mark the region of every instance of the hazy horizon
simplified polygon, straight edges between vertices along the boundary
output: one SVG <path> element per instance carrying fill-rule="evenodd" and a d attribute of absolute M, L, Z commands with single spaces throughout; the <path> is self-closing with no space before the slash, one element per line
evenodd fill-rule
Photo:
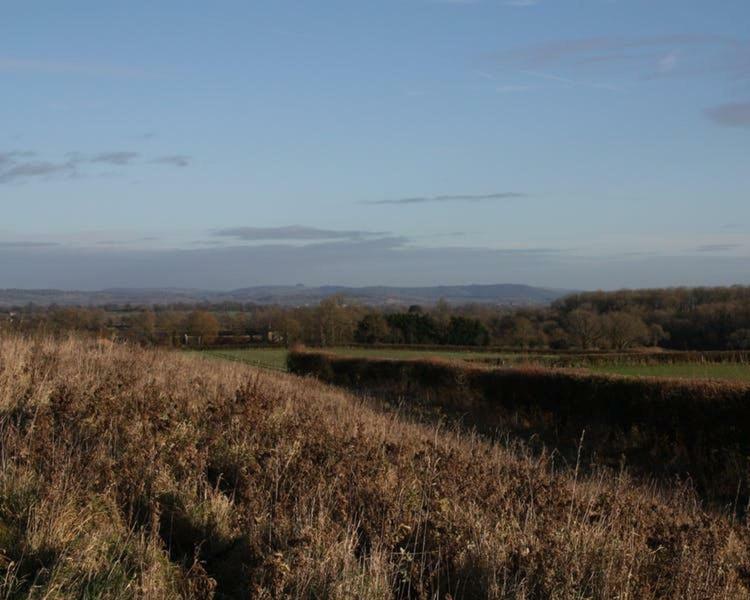
<path fill-rule="evenodd" d="M 0 289 L 186 288 L 224 290 L 261 285 L 419 286 L 512 283 L 567 290 L 750 284 L 750 169 L 746 166 L 750 148 L 750 3 L 730 0 L 718 8 L 702 1 L 403 0 L 249 3 L 230 0 L 190 9 L 175 0 L 114 5 L 88 0 L 34 4 L 12 0 L 5 4 L 0 29 L 0 208 Z"/>

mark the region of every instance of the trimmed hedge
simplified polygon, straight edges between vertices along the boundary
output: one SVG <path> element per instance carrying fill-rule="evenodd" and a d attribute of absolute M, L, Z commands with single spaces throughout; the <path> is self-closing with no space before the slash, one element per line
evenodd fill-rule
<path fill-rule="evenodd" d="M 574 461 L 583 431 L 586 459 L 615 467 L 624 462 L 632 471 L 662 477 L 682 476 L 691 478 L 697 490 L 710 499 L 725 501 L 748 497 L 748 473 L 750 462 L 750 385 L 721 382 L 629 377 L 537 368 L 490 369 L 472 365 L 431 360 L 405 360 L 346 358 L 318 352 L 291 352 L 287 363 L 291 372 L 303 375 L 313 375 L 329 383 L 438 407 L 451 414 L 460 414 L 465 422 L 485 432 L 502 431 L 538 438 Z"/>

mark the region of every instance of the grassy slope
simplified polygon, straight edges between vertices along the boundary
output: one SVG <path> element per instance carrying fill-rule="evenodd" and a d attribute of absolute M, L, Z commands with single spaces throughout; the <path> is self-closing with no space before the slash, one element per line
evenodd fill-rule
<path fill-rule="evenodd" d="M 709 378 L 739 381 L 750 381 L 750 365 L 734 363 L 690 363 L 688 364 L 632 365 L 609 364 L 586 367 L 595 372 L 610 373 L 626 375 L 692 378 Z M 342 347 L 326 349 L 334 354 L 351 357 L 374 358 L 411 359 L 430 357 L 436 357 L 453 360 L 504 358 L 513 363 L 514 358 L 526 362 L 543 361 L 545 357 L 541 354 L 536 356 L 482 353 L 463 351 L 418 350 L 410 349 L 375 349 Z M 278 370 L 285 370 L 287 351 L 283 348 L 247 348 L 228 350 L 212 350 L 204 351 L 208 355 Z"/>
<path fill-rule="evenodd" d="M 202 351 L 201 353 L 207 356 L 212 357 L 240 362 L 260 367 L 283 371 L 286 370 L 286 361 L 288 352 L 286 348 L 246 348 L 244 349 L 219 349 Z"/>
<path fill-rule="evenodd" d="M 0 597 L 86 597 L 295 597 L 338 598 L 451 597 L 747 598 L 750 570 L 748 529 L 702 511 L 688 496 L 661 497 L 622 478 L 577 478 L 571 473 L 555 474 L 545 459 L 534 459 L 467 435 L 409 423 L 396 415 L 377 411 L 345 394 L 309 380 L 258 371 L 238 363 L 202 360 L 198 357 L 70 341 L 62 343 L 0 339 Z"/>
<path fill-rule="evenodd" d="M 461 351 L 452 351 L 401 349 L 384 348 L 376 349 L 345 347 L 334 347 L 326 350 L 342 356 L 405 359 L 431 357 L 462 360 L 472 358 L 498 358 L 506 355 Z M 275 369 L 286 370 L 287 349 L 281 348 L 262 348 L 229 349 L 219 349 L 203 351 L 208 355 L 243 362 L 254 365 Z"/>

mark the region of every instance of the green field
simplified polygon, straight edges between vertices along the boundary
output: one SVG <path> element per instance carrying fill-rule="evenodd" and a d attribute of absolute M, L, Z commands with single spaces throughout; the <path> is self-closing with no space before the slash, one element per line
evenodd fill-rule
<path fill-rule="evenodd" d="M 333 347 L 325 350 L 341 356 L 369 358 L 415 359 L 430 357 L 437 357 L 452 360 L 464 360 L 476 358 L 493 358 L 510 357 L 510 355 L 465 351 L 456 351 L 397 349 L 386 348 L 378 349 L 343 347 Z M 203 354 L 225 359 L 239 361 L 267 368 L 285 370 L 287 350 L 283 348 L 247 348 L 231 350 L 207 350 L 202 352 Z"/>
<path fill-rule="evenodd" d="M 706 378 L 739 381 L 750 381 L 750 365 L 731 363 L 691 363 L 687 364 L 643 365 L 625 365 L 617 364 L 592 366 L 587 368 L 593 372 L 637 376 L 692 378 Z M 369 358 L 415 359 L 429 357 L 436 357 L 452 360 L 461 360 L 499 358 L 506 359 L 508 363 L 524 362 L 532 358 L 527 355 L 497 354 L 477 352 L 380 348 L 376 349 L 343 347 L 326 349 L 327 351 L 342 356 Z M 269 369 L 286 370 L 287 349 L 283 348 L 247 348 L 232 350 L 206 350 L 202 354 L 228 360 L 238 361 Z M 535 356 L 533 360 L 543 360 L 544 356 Z"/>
<path fill-rule="evenodd" d="M 286 358 L 288 352 L 286 348 L 248 348 L 244 349 L 208 350 L 200 352 L 202 354 L 217 358 L 242 362 L 264 368 L 276 370 L 286 370 Z"/>
<path fill-rule="evenodd" d="M 697 379 L 717 379 L 739 381 L 750 381 L 750 365 L 733 363 L 689 363 L 685 364 L 643 365 L 619 365 L 618 364 L 594 366 L 588 369 L 594 372 L 633 376 L 671 377 Z"/>

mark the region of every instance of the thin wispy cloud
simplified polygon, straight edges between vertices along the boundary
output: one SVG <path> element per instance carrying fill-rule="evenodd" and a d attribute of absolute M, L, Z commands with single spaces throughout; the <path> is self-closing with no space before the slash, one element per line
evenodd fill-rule
<path fill-rule="evenodd" d="M 727 103 L 707 109 L 705 112 L 709 119 L 720 125 L 728 127 L 750 127 L 750 100 L 749 102 Z"/>
<path fill-rule="evenodd" d="M 528 70 L 520 70 L 521 73 L 534 77 L 564 84 L 570 86 L 580 87 L 579 86 L 612 91 L 617 91 L 618 87 L 608 84 L 604 84 L 593 82 L 579 80 L 550 73 Z"/>
<path fill-rule="evenodd" d="M 29 248 L 44 248 L 58 246 L 61 244 L 51 242 L 25 241 L 0 241 L 0 248 L 16 248 L 20 249 Z"/>
<path fill-rule="evenodd" d="M 537 89 L 533 86 L 518 84 L 508 84 L 500 83 L 495 88 L 496 92 L 501 94 L 525 92 Z M 484 70 L 475 70 L 474 74 L 483 79 L 490 81 L 499 81 L 498 77 Z"/>
<path fill-rule="evenodd" d="M 360 240 L 387 235 L 385 232 L 377 232 L 358 230 L 341 230 L 325 229 L 296 225 L 277 227 L 237 227 L 221 229 L 213 232 L 213 236 L 232 238 L 243 241 L 267 241 L 271 240 L 282 241 L 312 241 L 335 240 Z"/>
<path fill-rule="evenodd" d="M 724 244 L 708 244 L 699 246 L 695 250 L 700 253 L 715 253 L 726 252 L 738 249 L 742 245 L 734 243 L 728 243 Z"/>
<path fill-rule="evenodd" d="M 672 51 L 658 60 L 657 67 L 658 72 L 663 73 L 668 73 L 674 71 L 677 65 L 679 57 L 679 53 L 676 51 Z"/>
<path fill-rule="evenodd" d="M 190 163 L 192 159 L 188 156 L 184 155 L 172 155 L 168 156 L 164 156 L 156 158 L 151 161 L 152 163 L 168 165 L 180 167 L 187 167 Z"/>
<path fill-rule="evenodd" d="M 72 176 L 76 174 L 76 166 L 74 162 L 69 161 L 60 163 L 41 161 L 34 161 L 30 162 L 11 162 L 0 165 L 0 183 L 8 183 L 23 180 L 45 178 L 57 175 L 63 175 Z"/>
<path fill-rule="evenodd" d="M 524 85 L 500 85 L 495 88 L 496 92 L 503 94 L 514 93 L 518 93 L 530 91 L 536 89 L 532 86 Z"/>
<path fill-rule="evenodd" d="M 470 195 L 466 194 L 458 195 L 441 195 L 435 196 L 409 197 L 371 201 L 365 202 L 365 204 L 376 205 L 406 205 L 432 203 L 466 202 L 470 203 L 522 198 L 527 197 L 527 194 L 515 192 L 501 192 L 497 193 L 478 195 Z"/>
<path fill-rule="evenodd" d="M 110 151 L 87 155 L 76 152 L 67 153 L 62 160 L 55 160 L 47 158 L 39 158 L 37 153 L 30 151 L 23 151 L 13 150 L 4 152 L 0 151 L 0 184 L 25 182 L 37 180 L 44 180 L 55 177 L 80 177 L 91 173 L 91 166 L 103 164 L 120 168 L 132 167 L 143 160 L 141 153 L 130 151 Z M 147 162 L 171 166 L 186 167 L 190 164 L 191 158 L 185 155 L 170 155 L 155 158 Z"/>
<path fill-rule="evenodd" d="M 0 56 L 0 71 L 9 72 L 18 72 L 39 73 L 57 75 L 78 75 L 120 77 L 141 77 L 148 74 L 145 70 L 129 67 L 79 62 L 65 62 L 53 60 L 24 58 Z"/>
<path fill-rule="evenodd" d="M 497 77 L 491 73 L 490 73 L 485 70 L 478 69 L 474 70 L 474 74 L 475 74 L 481 78 L 484 79 L 492 81 L 496 81 Z"/>
<path fill-rule="evenodd" d="M 107 152 L 96 155 L 90 159 L 90 162 L 95 163 L 103 163 L 120 166 L 130 164 L 139 157 L 139 154 L 135 152 L 123 151 L 117 152 Z"/>
<path fill-rule="evenodd" d="M 667 47 L 671 53 L 690 47 L 711 47 L 724 49 L 741 45 L 743 41 L 724 36 L 701 34 L 673 34 L 669 35 L 631 37 L 607 36 L 551 41 L 504 52 L 498 54 L 494 57 L 501 62 L 519 65 L 530 69 L 564 64 L 579 64 L 583 61 L 606 61 L 614 57 L 618 60 L 627 57 L 635 59 L 642 58 L 642 51 L 652 52 L 661 48 Z"/>
<path fill-rule="evenodd" d="M 617 90 L 622 87 L 590 80 L 602 77 L 619 80 L 644 81 L 675 77 L 723 79 L 726 84 L 737 86 L 750 81 L 750 41 L 730 36 L 696 33 L 645 36 L 602 36 L 586 38 L 555 40 L 500 52 L 491 57 L 497 66 L 506 69 L 514 69 L 523 74 L 565 85 Z M 707 109 L 706 114 L 718 124 L 730 126 L 745 126 L 749 120 L 744 103 L 734 103 Z"/>
<path fill-rule="evenodd" d="M 613 65 L 635 63 L 652 61 L 658 61 L 664 58 L 664 54 L 655 50 L 654 52 L 649 52 L 634 54 L 629 54 L 618 52 L 583 57 L 575 60 L 572 65 L 576 67 L 583 67 L 600 65 L 605 66 L 611 64 Z"/>
<path fill-rule="evenodd" d="M 0 152 L 0 165 L 10 163 L 20 158 L 30 158 L 36 155 L 35 153 L 28 151 L 9 151 L 7 152 Z"/>
<path fill-rule="evenodd" d="M 611 77 L 622 76 L 639 79 L 648 79 L 668 75 L 696 75 L 701 74 L 714 76 L 729 75 L 734 78 L 750 75 L 750 45 L 747 41 L 725 36 L 705 34 L 672 34 L 666 35 L 625 37 L 621 36 L 605 36 L 551 41 L 501 52 L 493 56 L 497 64 L 516 68 L 531 73 L 549 74 L 552 69 L 568 72 L 593 71 Z M 576 82 L 577 78 L 571 77 L 569 82 Z M 747 55 L 747 60 L 738 58 Z M 613 68 L 620 64 L 619 71 Z"/>
<path fill-rule="evenodd" d="M 528 7 L 540 4 L 540 0 L 503 0 L 501 4 L 511 7 Z M 470 5 L 479 4 L 483 1 L 481 0 L 432 0 L 430 1 L 436 4 Z"/>

